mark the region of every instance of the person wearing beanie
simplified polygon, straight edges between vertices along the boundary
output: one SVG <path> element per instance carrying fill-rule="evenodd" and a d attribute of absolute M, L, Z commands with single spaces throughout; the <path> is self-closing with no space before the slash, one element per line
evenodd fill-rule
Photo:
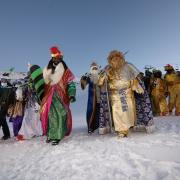
<path fill-rule="evenodd" d="M 47 66 L 47 67 L 44 68 L 43 72 L 44 82 L 45 80 L 44 96 L 41 103 L 41 112 L 40 114 L 42 123 L 43 135 L 47 135 L 47 139 L 46 141 L 47 143 L 51 142 L 53 146 L 54 145 L 57 145 L 61 139 L 62 139 L 66 136 L 67 136 L 71 133 L 72 125 L 72 119 L 71 112 L 69 107 L 70 103 L 75 101 L 76 87 L 74 82 L 73 81 L 75 77 L 71 71 L 63 60 L 63 55 L 61 51 L 60 51 L 58 47 L 53 47 L 50 49 L 51 53 L 51 58 Z"/>

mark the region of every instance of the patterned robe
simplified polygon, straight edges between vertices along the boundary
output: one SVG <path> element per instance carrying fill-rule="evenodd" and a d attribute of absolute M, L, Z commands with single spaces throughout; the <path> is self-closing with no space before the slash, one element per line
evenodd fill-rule
<path fill-rule="evenodd" d="M 107 88 L 107 82 L 105 82 L 104 85 L 100 86 L 100 106 L 99 123 L 99 134 L 105 134 L 110 132 L 111 129 L 112 131 L 112 124 L 111 111 L 109 101 L 109 96 Z"/>
<path fill-rule="evenodd" d="M 154 124 L 153 120 L 153 116 L 151 103 L 148 92 L 145 87 L 144 82 L 139 79 L 138 79 L 141 86 L 144 90 L 144 94 L 139 94 L 135 92 L 135 98 L 136 108 L 136 112 L 137 118 L 136 125 L 139 125 L 150 126 Z"/>
<path fill-rule="evenodd" d="M 92 132 L 98 128 L 99 126 L 99 111 L 100 107 L 99 92 L 100 91 L 98 86 L 93 83 L 89 77 L 82 76 L 81 81 L 81 85 L 82 89 L 85 89 L 86 86 L 89 85 L 88 88 L 88 101 L 87 106 L 86 119 L 88 128 L 88 132 Z"/>
<path fill-rule="evenodd" d="M 111 115 L 114 125 L 115 131 L 126 134 L 128 133 L 130 127 L 134 126 L 136 118 L 134 95 L 133 91 L 135 91 L 138 93 L 143 93 L 143 90 L 136 79 L 137 74 L 131 66 L 131 64 L 126 63 L 120 71 L 116 71 L 111 68 L 107 71 L 106 76 L 101 76 L 99 80 L 99 85 L 101 86 L 105 83 L 105 79 L 107 78 L 108 92 L 109 96 L 110 108 L 112 116 Z"/>

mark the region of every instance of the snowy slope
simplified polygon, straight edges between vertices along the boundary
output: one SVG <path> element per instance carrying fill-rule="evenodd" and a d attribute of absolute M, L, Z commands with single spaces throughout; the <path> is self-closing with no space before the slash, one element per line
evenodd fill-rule
<path fill-rule="evenodd" d="M 71 106 L 73 113 L 73 131 L 70 137 L 68 137 L 61 141 L 59 145 L 55 147 L 45 143 L 45 138 L 41 137 L 30 140 L 19 142 L 16 141 L 12 138 L 6 141 L 0 141 L 0 180 L 10 180 L 14 179 L 19 180 L 87 180 L 126 180 L 130 179 L 134 180 L 138 179 L 143 180 L 180 180 L 180 117 L 173 116 L 165 117 L 159 117 L 155 118 L 156 131 L 152 134 L 147 134 L 144 132 L 132 132 L 128 138 L 119 139 L 113 134 L 99 136 L 97 133 L 90 135 L 87 134 L 85 115 L 87 96 L 87 91 L 82 91 L 78 88 L 77 102 Z M 2 136 L 2 131 L 1 129 L 0 134 Z"/>

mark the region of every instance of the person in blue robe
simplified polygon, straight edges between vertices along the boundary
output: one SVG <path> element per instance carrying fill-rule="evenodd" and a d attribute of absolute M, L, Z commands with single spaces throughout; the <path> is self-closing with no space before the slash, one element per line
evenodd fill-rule
<path fill-rule="evenodd" d="M 95 131 L 99 126 L 99 122 L 100 98 L 100 90 L 98 86 L 97 85 L 99 73 L 99 67 L 96 63 L 92 63 L 90 67 L 90 73 L 86 74 L 82 76 L 80 81 L 81 87 L 84 90 L 88 84 L 88 99 L 87 106 L 86 119 L 87 123 L 88 133 L 91 133 Z"/>

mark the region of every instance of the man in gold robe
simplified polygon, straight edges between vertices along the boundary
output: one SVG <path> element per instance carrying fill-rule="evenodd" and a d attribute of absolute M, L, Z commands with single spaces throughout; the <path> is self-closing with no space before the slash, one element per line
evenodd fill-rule
<path fill-rule="evenodd" d="M 115 130 L 118 134 L 119 137 L 126 137 L 128 134 L 130 127 L 134 126 L 136 119 L 136 113 L 134 97 L 134 90 L 138 93 L 143 93 L 143 89 L 142 88 L 139 84 L 137 79 L 136 78 L 138 74 L 133 68 L 133 66 L 125 61 L 123 53 L 116 50 L 115 50 L 111 52 L 110 53 L 108 57 L 108 62 L 109 66 L 106 71 L 106 72 L 101 74 L 98 82 L 99 86 L 101 86 L 105 84 L 103 83 L 107 83 L 107 85 L 111 110 L 111 115 Z"/>

